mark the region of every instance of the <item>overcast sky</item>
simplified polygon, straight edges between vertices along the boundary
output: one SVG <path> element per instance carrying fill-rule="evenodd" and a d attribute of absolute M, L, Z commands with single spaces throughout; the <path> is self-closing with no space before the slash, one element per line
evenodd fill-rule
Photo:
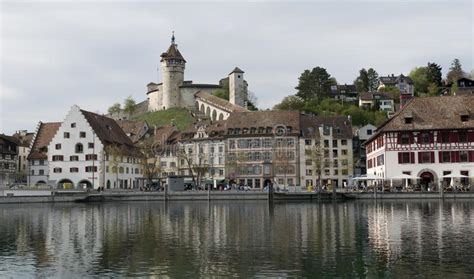
<path fill-rule="evenodd" d="M 175 31 L 177 45 L 187 61 L 185 79 L 200 83 L 216 83 L 236 66 L 244 70 L 249 89 L 257 95 L 259 108 L 270 108 L 284 97 L 294 93 L 301 71 L 318 66 L 324 67 L 340 83 L 352 83 L 361 67 L 374 67 L 380 75 L 408 73 L 413 67 L 426 65 L 429 60 L 441 64 L 444 74 L 455 57 L 461 60 L 464 70 L 469 71 L 473 68 L 474 49 L 473 44 L 473 1 L 394 1 L 262 2 L 256 1 L 223 2 L 81 1 L 47 2 L 1 1 L 0 90 L 0 133 L 10 134 L 19 129 L 34 130 L 38 122 L 61 121 L 74 103 L 89 111 L 104 113 L 110 105 L 132 95 L 137 102 L 146 99 L 146 83 L 162 80 L 157 71 L 160 55 L 170 44 L 171 30 Z"/>

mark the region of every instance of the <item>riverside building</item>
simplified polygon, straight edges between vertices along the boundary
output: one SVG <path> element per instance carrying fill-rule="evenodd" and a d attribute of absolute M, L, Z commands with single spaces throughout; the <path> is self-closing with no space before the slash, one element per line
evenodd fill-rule
<path fill-rule="evenodd" d="M 377 129 L 374 135 L 366 142 L 367 158 L 367 174 L 376 177 L 380 181 L 407 176 L 412 177 L 411 183 L 421 185 L 422 189 L 436 189 L 442 182 L 449 183 L 452 175 L 458 184 L 472 185 L 474 174 L 474 95 L 466 96 L 448 96 L 416 98 L 407 103 L 405 107 Z"/>

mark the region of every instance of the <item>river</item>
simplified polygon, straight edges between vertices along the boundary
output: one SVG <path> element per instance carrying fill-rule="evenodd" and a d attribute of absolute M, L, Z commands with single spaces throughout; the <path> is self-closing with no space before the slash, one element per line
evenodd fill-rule
<path fill-rule="evenodd" d="M 437 201 L 355 201 L 335 203 L 299 202 L 269 204 L 265 201 L 171 202 L 150 202 L 87 204 L 42 204 L 0 205 L 0 277 L 28 278 L 33 277 L 88 278 L 93 277 L 145 277 L 149 276 L 178 278 L 215 277 L 284 277 L 405 278 L 418 276 L 435 278 L 474 277 L 474 201 Z"/>

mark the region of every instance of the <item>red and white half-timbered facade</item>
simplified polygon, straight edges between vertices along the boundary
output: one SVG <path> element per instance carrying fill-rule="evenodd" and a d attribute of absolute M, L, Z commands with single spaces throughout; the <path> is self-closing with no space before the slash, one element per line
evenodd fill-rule
<path fill-rule="evenodd" d="M 435 189 L 443 181 L 449 181 L 448 175 L 455 176 L 456 183 L 467 185 L 474 185 L 474 96 L 443 96 L 441 97 L 429 97 L 413 99 L 397 114 L 379 127 L 373 137 L 366 142 L 367 162 L 367 173 L 385 181 L 402 177 L 406 175 L 413 177 L 413 184 L 416 180 L 419 184 L 424 185 L 424 189 Z"/>

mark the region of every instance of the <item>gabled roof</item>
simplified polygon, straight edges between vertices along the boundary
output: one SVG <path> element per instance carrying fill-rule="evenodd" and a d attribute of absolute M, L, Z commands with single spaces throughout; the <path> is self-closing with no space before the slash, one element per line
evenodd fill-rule
<path fill-rule="evenodd" d="M 235 67 L 229 74 L 229 75 L 233 73 L 244 73 L 244 71 L 237 67 Z"/>
<path fill-rule="evenodd" d="M 165 60 L 180 60 L 184 62 L 186 62 L 186 61 L 181 54 L 178 49 L 176 44 L 174 43 L 172 43 L 166 52 L 161 54 L 162 61 Z"/>
<path fill-rule="evenodd" d="M 119 144 L 129 146 L 134 146 L 130 139 L 120 127 L 116 121 L 108 117 L 87 111 L 83 110 L 80 110 L 92 128 L 103 144 Z"/>
<path fill-rule="evenodd" d="M 140 135 L 144 135 L 146 133 L 141 133 L 143 129 L 148 127 L 146 121 L 134 120 L 117 120 L 117 122 L 120 127 L 125 133 L 132 141 L 132 142 L 136 142 L 140 140 Z"/>
<path fill-rule="evenodd" d="M 15 138 L 11 136 L 8 136 L 4 134 L 0 134 L 0 153 L 7 154 L 17 154 L 17 146 L 19 143 L 18 139 Z"/>
<path fill-rule="evenodd" d="M 52 122 L 48 123 L 40 123 L 39 127 L 34 137 L 34 141 L 29 155 L 28 156 L 28 160 L 34 160 L 47 159 L 47 147 L 57 132 L 61 124 L 60 122 Z"/>
<path fill-rule="evenodd" d="M 391 76 L 382 76 L 379 78 L 380 82 L 381 82 L 386 85 L 394 85 L 404 80 L 406 80 L 408 84 L 413 84 L 413 80 L 409 77 L 402 74 L 401 74 L 398 76 L 396 76 L 392 74 Z"/>
<path fill-rule="evenodd" d="M 269 133 L 274 133 L 274 129 L 280 126 L 291 127 L 291 132 L 288 134 L 299 135 L 300 127 L 300 113 L 297 111 L 273 111 L 267 110 L 269 111 L 238 112 L 232 113 L 227 120 L 227 128 L 230 129 L 256 128 L 258 133 L 259 128 L 265 128 L 265 134 L 267 134 L 266 128 L 272 128 L 272 131 Z"/>
<path fill-rule="evenodd" d="M 392 100 L 394 99 L 392 95 L 390 93 L 384 92 L 362 92 L 359 94 L 359 98 L 362 100 L 367 101 L 371 101 L 375 99 L 384 100 Z"/>
<path fill-rule="evenodd" d="M 474 95 L 468 95 L 466 96 L 450 96 L 422 97 L 414 98 L 407 103 L 401 110 L 383 124 L 377 130 L 377 134 L 384 131 L 426 130 L 449 129 L 474 129 Z M 469 114 L 469 121 L 461 121 L 461 113 Z M 405 118 L 410 116 L 412 119 L 411 123 L 406 123 Z"/>
<path fill-rule="evenodd" d="M 30 146 L 34 136 L 34 133 L 26 133 L 18 132 L 12 135 L 12 137 L 16 138 L 18 141 L 18 145 L 26 147 L 28 147 Z"/>
<path fill-rule="evenodd" d="M 226 119 L 221 121 L 202 121 L 189 128 L 184 131 L 182 131 L 180 140 L 197 140 L 195 141 L 203 140 L 207 140 L 222 139 L 224 136 L 226 128 Z M 196 138 L 195 136 L 199 130 L 203 130 L 206 133 L 207 137 L 203 138 Z"/>
<path fill-rule="evenodd" d="M 248 112 L 248 110 L 247 109 L 240 106 L 236 105 L 233 104 L 228 101 L 205 92 L 199 91 L 194 96 L 216 107 L 228 112 Z"/>

